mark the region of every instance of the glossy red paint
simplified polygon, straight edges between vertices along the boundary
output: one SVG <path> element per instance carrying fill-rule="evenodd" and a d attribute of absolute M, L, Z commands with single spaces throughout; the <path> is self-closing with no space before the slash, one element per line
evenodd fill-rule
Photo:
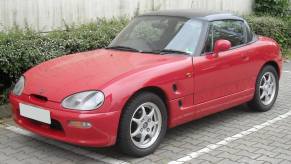
<path fill-rule="evenodd" d="M 263 65 L 270 63 L 276 65 L 280 75 L 282 64 L 282 59 L 278 44 L 269 38 L 259 37 L 257 41 L 241 47 L 218 53 L 216 57 L 212 55 L 203 55 L 196 57 L 181 55 L 166 55 L 140 54 L 133 52 L 128 52 L 103 49 L 61 57 L 44 63 L 33 68 L 24 74 L 26 81 L 24 90 L 22 96 L 15 96 L 10 93 L 10 99 L 13 109 L 13 118 L 20 126 L 41 135 L 70 143 L 88 146 L 100 147 L 109 146 L 115 144 L 118 131 L 119 119 L 125 104 L 134 94 L 143 89 L 155 89 L 163 92 L 168 110 L 168 126 L 173 127 L 192 120 L 200 118 L 213 113 L 218 112 L 251 100 L 254 94 L 255 81 L 258 74 Z M 61 103 L 64 98 L 72 94 L 88 90 L 101 90 L 106 96 L 104 103 L 99 109 L 91 111 L 75 111 L 62 108 Z M 55 130 L 46 125 L 24 118 L 19 115 L 19 103 L 23 103 L 41 107 L 50 111 L 52 119 L 58 121 L 62 126 L 63 130 Z M 68 126 L 68 120 L 85 121 L 92 123 L 92 127 L 87 129 L 78 129 Z M 49 101 L 42 101 L 33 98 L 32 94 L 45 96 Z M 177 85 L 177 90 L 173 91 L 173 84 Z M 179 101 L 183 103 L 179 107 Z"/>

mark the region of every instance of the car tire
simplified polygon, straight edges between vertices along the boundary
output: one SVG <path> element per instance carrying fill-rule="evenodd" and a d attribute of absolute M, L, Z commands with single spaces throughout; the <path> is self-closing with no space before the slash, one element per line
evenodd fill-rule
<path fill-rule="evenodd" d="M 254 97 L 248 104 L 251 109 L 261 112 L 265 112 L 270 110 L 274 104 L 277 98 L 279 87 L 279 81 L 278 74 L 276 70 L 273 66 L 269 65 L 266 65 L 260 72 L 257 78 L 256 83 L 255 93 Z M 273 86 L 273 91 L 272 89 Z"/>
<path fill-rule="evenodd" d="M 122 113 L 120 122 L 117 145 L 122 152 L 129 155 L 139 157 L 145 156 L 154 152 L 160 144 L 166 133 L 167 127 L 167 115 L 166 106 L 162 99 L 157 95 L 148 91 L 139 93 L 129 100 Z"/>

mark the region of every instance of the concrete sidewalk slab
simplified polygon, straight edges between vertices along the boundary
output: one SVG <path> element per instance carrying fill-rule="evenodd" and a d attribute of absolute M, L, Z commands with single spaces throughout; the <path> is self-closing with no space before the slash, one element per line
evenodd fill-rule
<path fill-rule="evenodd" d="M 1 105 L 0 108 L 0 119 L 7 118 L 11 117 L 11 109 L 9 105 L 7 104 L 3 105 Z"/>

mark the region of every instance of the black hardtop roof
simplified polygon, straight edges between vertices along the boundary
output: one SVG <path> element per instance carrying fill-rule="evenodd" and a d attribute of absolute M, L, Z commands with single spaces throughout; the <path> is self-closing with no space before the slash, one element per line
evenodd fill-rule
<path fill-rule="evenodd" d="M 141 15 L 142 16 L 171 16 L 182 17 L 192 19 L 200 19 L 208 21 L 222 20 L 229 19 L 240 20 L 244 20 L 240 17 L 236 16 L 231 13 L 221 12 L 205 11 L 201 11 L 194 9 L 181 9 L 177 10 L 166 10 L 156 11 L 148 13 Z"/>

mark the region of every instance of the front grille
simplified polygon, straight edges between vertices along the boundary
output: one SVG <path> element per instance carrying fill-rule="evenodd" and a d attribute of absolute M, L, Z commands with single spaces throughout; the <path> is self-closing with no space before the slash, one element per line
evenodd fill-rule
<path fill-rule="evenodd" d="M 35 120 L 27 118 L 31 123 L 40 127 L 46 128 L 50 128 L 52 130 L 59 131 L 63 131 L 63 128 L 60 122 L 54 119 L 51 120 L 51 124 L 49 125 Z"/>
<path fill-rule="evenodd" d="M 31 94 L 31 97 L 34 99 L 39 100 L 44 102 L 48 101 L 47 97 L 35 94 Z"/>

